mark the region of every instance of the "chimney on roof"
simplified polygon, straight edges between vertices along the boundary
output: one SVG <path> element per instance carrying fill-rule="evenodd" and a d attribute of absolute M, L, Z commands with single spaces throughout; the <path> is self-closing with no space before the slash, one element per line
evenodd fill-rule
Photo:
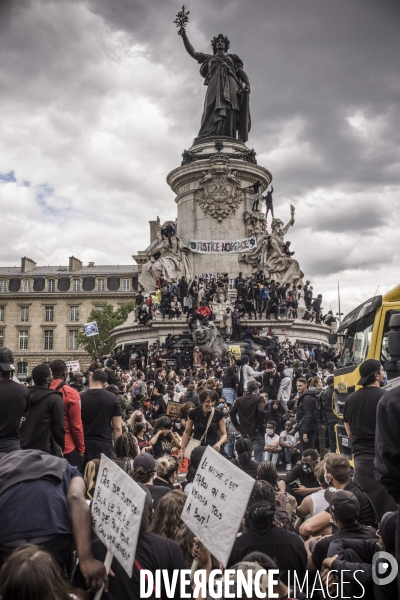
<path fill-rule="evenodd" d="M 156 239 L 156 235 L 157 231 L 156 229 L 157 221 L 156 221 L 152 220 L 154 221 L 149 221 L 150 229 L 150 244 Z"/>
<path fill-rule="evenodd" d="M 90 267 L 94 267 L 95 262 L 94 264 L 94 262 L 89 262 L 88 265 L 89 269 Z"/>
<path fill-rule="evenodd" d="M 32 270 L 33 269 L 37 266 L 36 262 L 31 259 L 27 257 L 23 257 L 21 260 L 21 273 L 26 273 Z"/>
<path fill-rule="evenodd" d="M 78 259 L 73 256 L 72 256 L 70 257 L 69 258 L 69 271 L 72 272 L 82 269 L 83 265 L 83 263 Z"/>

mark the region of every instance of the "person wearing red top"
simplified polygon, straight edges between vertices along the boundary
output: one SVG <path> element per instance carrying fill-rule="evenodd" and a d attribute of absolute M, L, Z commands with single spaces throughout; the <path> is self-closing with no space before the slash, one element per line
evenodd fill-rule
<path fill-rule="evenodd" d="M 81 402 L 79 393 L 68 385 L 65 382 L 68 372 L 66 363 L 62 360 L 55 360 L 50 363 L 50 368 L 52 372 L 53 378 L 50 388 L 56 390 L 61 393 L 64 403 L 64 424 L 65 434 L 64 457 L 71 465 L 80 468 L 83 462 L 85 450 L 83 426 L 81 416 Z"/>
<path fill-rule="evenodd" d="M 201 317 L 202 322 L 209 320 L 209 319 L 211 315 L 211 309 L 206 306 L 205 302 L 201 302 L 200 307 L 195 311 L 196 316 Z"/>

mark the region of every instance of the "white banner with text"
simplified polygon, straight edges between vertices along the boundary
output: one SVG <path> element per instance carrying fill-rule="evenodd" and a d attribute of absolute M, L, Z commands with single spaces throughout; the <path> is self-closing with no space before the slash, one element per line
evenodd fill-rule
<path fill-rule="evenodd" d="M 216 240 L 208 241 L 200 240 L 202 241 L 190 240 L 188 242 L 188 247 L 193 253 L 214 254 L 225 254 L 243 252 L 247 252 L 257 247 L 257 240 L 255 236 L 251 236 L 240 240 Z"/>

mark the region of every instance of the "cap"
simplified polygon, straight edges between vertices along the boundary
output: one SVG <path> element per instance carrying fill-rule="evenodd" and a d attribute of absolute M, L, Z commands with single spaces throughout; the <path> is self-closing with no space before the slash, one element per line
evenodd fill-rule
<path fill-rule="evenodd" d="M 106 386 L 105 390 L 111 392 L 115 394 L 124 394 L 124 392 L 119 390 L 119 389 L 116 385 L 112 384 L 107 386 Z"/>
<path fill-rule="evenodd" d="M 254 380 L 253 380 L 249 382 L 247 386 L 247 391 L 252 391 L 260 388 L 262 384 Z"/>
<path fill-rule="evenodd" d="M 13 354 L 11 350 L 5 347 L 1 348 L 0 349 L 0 368 L 5 371 L 15 371 L 14 358 Z"/>
<path fill-rule="evenodd" d="M 247 581 L 248 579 L 248 572 L 251 571 L 251 579 L 253 591 L 251 597 L 255 598 L 259 589 L 262 592 L 264 596 L 268 597 L 268 571 L 266 571 L 256 562 L 241 561 L 229 568 L 236 572 L 231 573 L 228 579 L 224 581 L 222 597 L 225 598 L 230 598 L 232 593 L 232 586 L 234 591 L 237 591 L 238 579 L 238 572 L 242 571 Z M 256 589 L 256 579 L 259 570 L 265 571 L 258 580 Z M 239 597 L 236 594 L 235 592 L 235 597 Z"/>
<path fill-rule="evenodd" d="M 366 360 L 360 365 L 359 370 L 361 377 L 362 378 L 358 381 L 358 385 L 365 385 L 370 376 L 380 371 L 381 367 L 381 363 L 377 360 L 371 359 Z"/>
<path fill-rule="evenodd" d="M 206 449 L 206 446 L 196 446 L 192 451 L 190 455 L 190 461 L 193 466 L 198 466 L 200 463 L 202 459 L 204 453 Z"/>
<path fill-rule="evenodd" d="M 355 517 L 358 517 L 360 513 L 360 504 L 356 496 L 351 492 L 341 489 L 337 489 L 333 487 L 329 487 L 325 492 L 324 497 L 330 505 L 330 508 L 339 519 L 342 517 L 347 521 Z"/>
<path fill-rule="evenodd" d="M 133 469 L 136 470 L 141 467 L 145 472 L 155 472 L 157 467 L 157 463 L 153 456 L 148 453 L 144 453 L 136 457 L 133 462 Z"/>

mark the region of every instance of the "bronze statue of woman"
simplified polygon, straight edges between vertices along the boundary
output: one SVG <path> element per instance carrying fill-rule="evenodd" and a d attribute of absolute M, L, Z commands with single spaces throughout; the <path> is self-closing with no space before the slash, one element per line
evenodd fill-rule
<path fill-rule="evenodd" d="M 227 53 L 230 45 L 229 39 L 220 33 L 211 42 L 213 55 L 196 52 L 189 41 L 184 27 L 181 27 L 177 33 L 181 35 L 185 47 L 190 56 L 201 64 L 200 73 L 205 79 L 204 85 L 208 88 L 206 94 L 201 126 L 198 137 L 203 138 L 211 136 L 226 136 L 246 142 L 251 124 L 249 106 L 250 85 L 248 77 L 243 68 L 243 63 L 237 55 Z"/>

